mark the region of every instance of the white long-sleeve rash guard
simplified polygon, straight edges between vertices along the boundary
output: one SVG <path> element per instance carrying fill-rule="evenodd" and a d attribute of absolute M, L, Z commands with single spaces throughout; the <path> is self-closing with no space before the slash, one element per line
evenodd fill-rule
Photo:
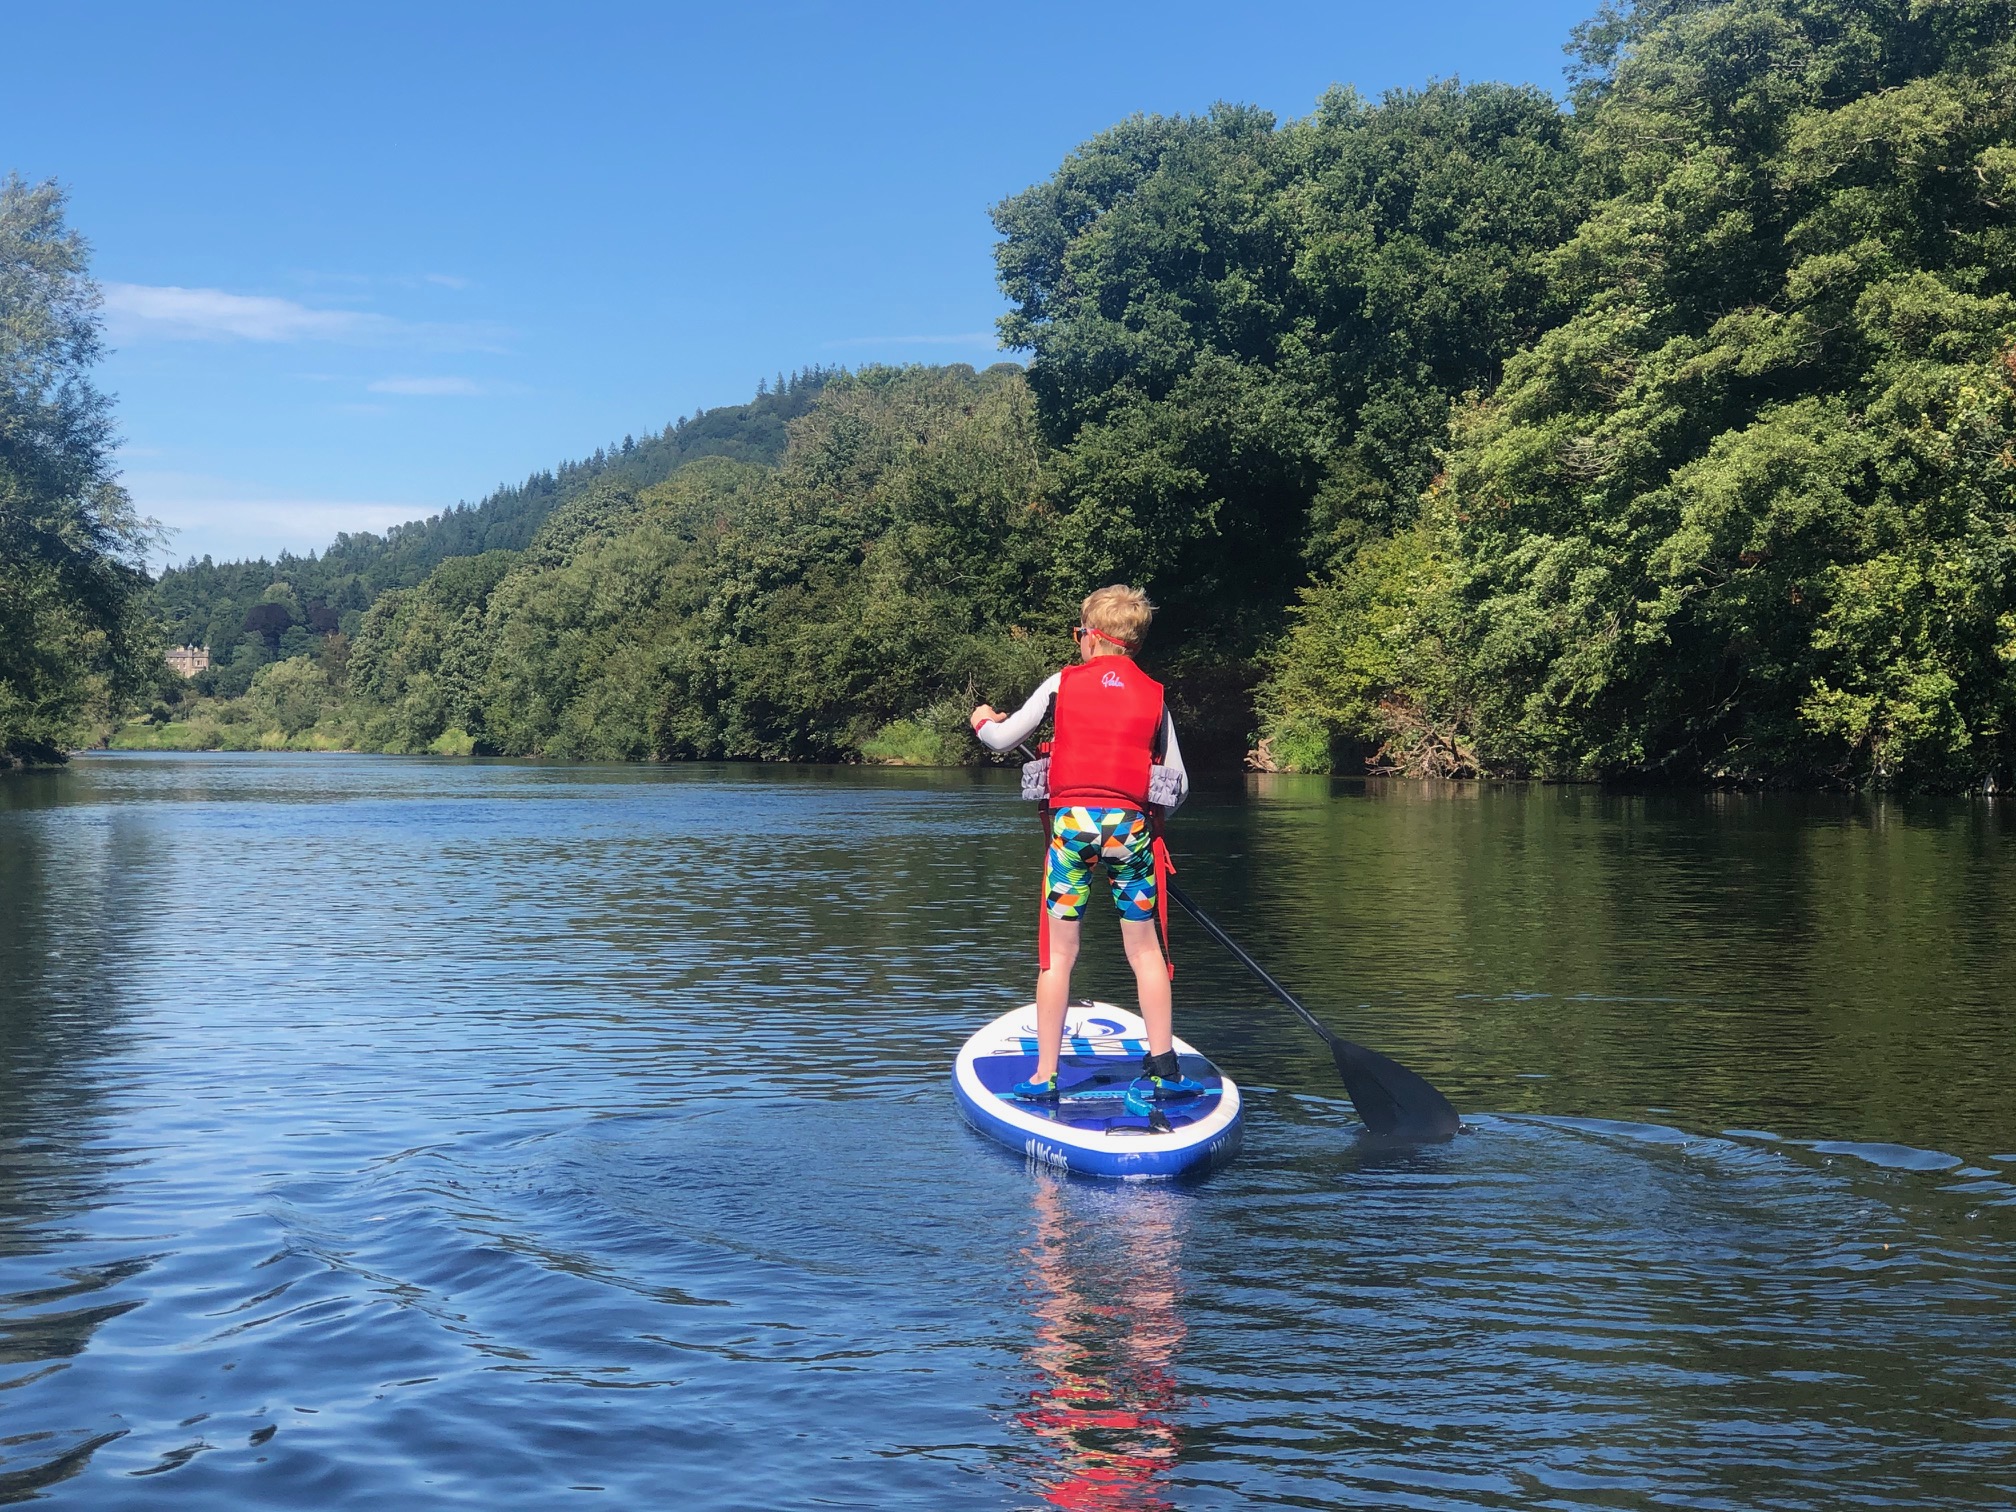
<path fill-rule="evenodd" d="M 1001 721 L 981 724 L 976 730 L 977 737 L 991 750 L 1003 752 L 1031 738 L 1051 712 L 1060 684 L 1061 674 L 1053 673 L 1040 684 L 1021 708 Z M 1162 753 L 1159 763 L 1177 773 L 1179 799 L 1168 811 L 1173 812 L 1188 796 L 1189 782 L 1172 718 L 1165 707 L 1162 729 Z"/>

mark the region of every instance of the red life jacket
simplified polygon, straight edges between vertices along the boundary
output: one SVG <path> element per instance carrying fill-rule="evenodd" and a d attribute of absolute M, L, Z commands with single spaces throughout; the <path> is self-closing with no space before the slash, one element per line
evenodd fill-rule
<path fill-rule="evenodd" d="M 1148 810 L 1150 768 L 1159 751 L 1164 714 L 1164 688 L 1123 656 L 1110 655 L 1063 667 L 1053 708 L 1053 738 L 1047 748 L 1050 762 L 1044 826 L 1048 832 L 1050 812 L 1063 807 L 1079 806 L 1136 808 L 1151 813 L 1159 931 L 1169 977 L 1175 976 L 1167 929 L 1167 876 L 1175 870 L 1160 830 L 1160 815 Z M 1038 969 L 1050 969 L 1048 907 L 1039 905 Z"/>
<path fill-rule="evenodd" d="M 1124 656 L 1110 655 L 1063 667 L 1054 706 L 1054 735 L 1050 747 L 1049 806 L 1096 806 L 1147 809 L 1150 769 L 1164 718 L 1164 688 Z"/>

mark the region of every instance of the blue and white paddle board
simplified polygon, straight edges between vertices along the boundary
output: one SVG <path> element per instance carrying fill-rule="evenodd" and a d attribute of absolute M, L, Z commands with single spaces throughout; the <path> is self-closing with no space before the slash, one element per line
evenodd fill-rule
<path fill-rule="evenodd" d="M 1129 1112 L 1123 1098 L 1146 1050 L 1145 1028 L 1139 1016 L 1108 1004 L 1080 1002 L 1068 1009 L 1059 1068 L 1059 1099 L 1028 1103 L 1012 1096 L 1013 1085 L 1034 1075 L 1037 1057 L 1035 1004 L 1004 1014 L 972 1035 L 954 1062 L 953 1087 L 961 1113 L 974 1128 L 1045 1167 L 1126 1180 L 1167 1179 L 1229 1160 L 1239 1149 L 1242 1117 L 1240 1095 L 1232 1079 L 1180 1038 L 1173 1042 L 1186 1074 L 1204 1085 L 1201 1093 L 1154 1103 L 1166 1130 L 1151 1116 Z"/>

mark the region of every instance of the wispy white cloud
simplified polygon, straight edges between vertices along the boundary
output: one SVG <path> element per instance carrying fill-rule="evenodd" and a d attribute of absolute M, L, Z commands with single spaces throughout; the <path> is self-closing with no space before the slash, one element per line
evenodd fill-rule
<path fill-rule="evenodd" d="M 275 296 L 237 294 L 218 289 L 144 285 L 114 282 L 102 286 L 109 330 L 114 341 L 165 340 L 242 341 L 273 343 L 331 342 L 355 345 L 416 345 L 439 348 L 494 348 L 500 333 L 485 327 L 402 321 L 373 312 L 317 307 Z"/>
<path fill-rule="evenodd" d="M 105 308 L 117 335 L 150 335 L 176 339 L 243 340 L 273 342 L 312 340 L 356 341 L 398 324 L 386 317 L 351 311 L 317 309 L 277 297 L 239 295 L 213 289 L 139 285 L 115 282 L 104 285 Z"/>
<path fill-rule="evenodd" d="M 998 343 L 998 335 L 991 331 L 963 333 L 861 337 L 824 342 L 826 348 L 920 345 L 965 346 L 984 345 L 993 349 Z"/>
<path fill-rule="evenodd" d="M 455 376 L 394 376 L 377 380 L 367 386 L 370 392 L 399 395 L 426 396 L 479 396 L 491 391 L 470 378 Z"/>
<path fill-rule="evenodd" d="M 425 282 L 450 289 L 461 290 L 470 286 L 470 280 L 461 276 L 437 273 L 429 273 L 422 276 Z"/>
<path fill-rule="evenodd" d="M 283 550 L 299 554 L 326 549 L 339 531 L 378 531 L 437 512 L 439 506 L 394 501 L 303 498 L 238 480 L 193 473 L 161 471 L 127 473 L 123 480 L 143 514 L 156 518 L 168 531 L 168 541 L 153 554 L 158 566 L 208 554 L 219 560 L 271 556 Z"/>

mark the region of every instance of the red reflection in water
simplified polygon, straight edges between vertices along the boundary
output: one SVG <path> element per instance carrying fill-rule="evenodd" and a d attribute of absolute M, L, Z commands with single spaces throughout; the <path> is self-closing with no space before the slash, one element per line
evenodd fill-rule
<path fill-rule="evenodd" d="M 1061 1180 L 1037 1176 L 1033 1198 L 1035 1233 L 1026 1255 L 1037 1330 L 1027 1357 L 1045 1379 L 1017 1420 L 1052 1451 L 1038 1479 L 1048 1504 L 1081 1512 L 1172 1512 L 1159 1487 L 1180 1458 L 1179 1430 L 1167 1415 L 1180 1403 L 1172 1366 L 1186 1331 L 1177 1307 L 1180 1279 L 1176 1210 L 1164 1193 L 1117 1193 L 1140 1200 L 1116 1204 L 1103 1224 L 1074 1228 Z"/>

